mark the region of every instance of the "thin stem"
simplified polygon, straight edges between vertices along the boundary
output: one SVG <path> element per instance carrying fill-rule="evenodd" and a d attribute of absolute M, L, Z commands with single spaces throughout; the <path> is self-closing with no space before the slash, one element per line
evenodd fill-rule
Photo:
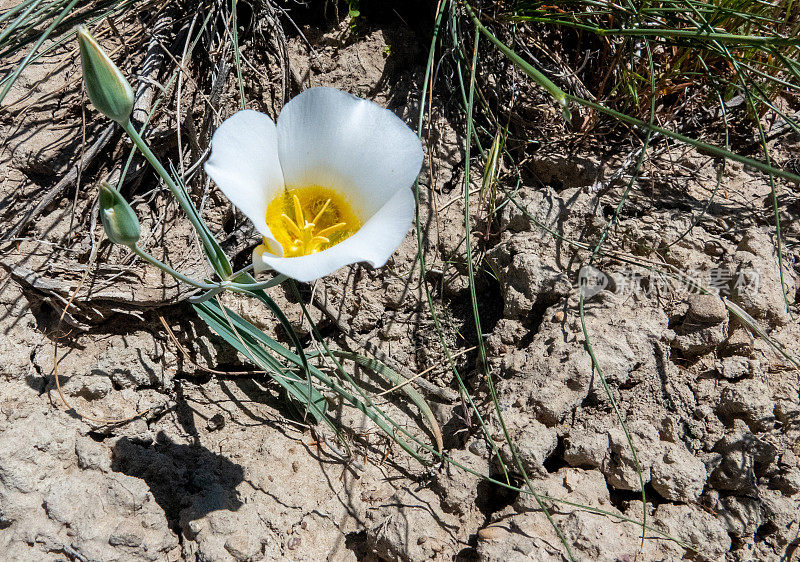
<path fill-rule="evenodd" d="M 242 76 L 241 59 L 238 35 L 237 8 L 237 0 L 232 0 L 232 17 L 231 21 L 234 52 L 234 58 L 240 97 L 241 108 L 246 110 L 246 100 Z"/>
<path fill-rule="evenodd" d="M 283 274 L 279 274 L 274 277 L 266 281 L 255 283 L 245 283 L 229 282 L 225 283 L 225 286 L 234 290 L 248 291 L 266 289 L 280 284 L 289 279 L 289 277 Z"/>
<path fill-rule="evenodd" d="M 486 357 L 486 351 L 482 333 L 475 283 L 472 250 L 472 239 L 469 198 L 470 192 L 470 161 L 471 135 L 473 128 L 473 115 L 477 60 L 479 47 L 480 33 L 480 24 L 476 17 L 475 21 L 473 56 L 472 55 L 466 122 L 464 189 L 464 206 L 465 242 L 470 295 L 472 304 L 474 323 L 478 337 L 479 356 L 485 380 L 493 402 L 497 419 L 510 450 L 513 459 L 528 488 L 565 548 L 569 559 L 574 561 L 575 559 L 565 535 L 553 518 L 550 511 L 534 488 L 526 472 L 503 418 L 498 398 Z"/>
<path fill-rule="evenodd" d="M 230 277 L 231 279 L 235 279 L 241 275 L 250 271 L 254 268 L 254 263 L 253 265 L 252 263 L 247 266 L 237 271 L 232 273 Z"/>
<path fill-rule="evenodd" d="M 154 257 L 140 248 L 136 245 L 132 245 L 131 249 L 135 254 L 147 262 L 157 267 L 175 278 L 195 287 L 200 289 L 211 290 L 218 288 L 221 284 L 209 284 L 198 282 L 175 270 L 170 266 Z"/>
<path fill-rule="evenodd" d="M 127 120 L 123 127 L 134 143 L 163 180 L 187 215 L 198 234 L 205 250 L 206 254 L 215 270 L 220 276 L 225 277 L 231 273 L 231 269 L 226 257 L 218 249 L 218 245 L 214 242 L 209 233 L 207 227 L 199 216 L 184 190 L 179 187 L 147 145 L 131 122 Z"/>
<path fill-rule="evenodd" d="M 602 36 L 617 35 L 654 36 L 658 38 L 665 37 L 684 37 L 701 40 L 740 43 L 752 45 L 761 44 L 784 45 L 798 45 L 798 39 L 794 38 L 754 36 L 712 32 L 705 32 L 697 30 L 677 29 L 653 29 L 635 28 L 633 29 L 597 29 L 596 33 Z"/>
<path fill-rule="evenodd" d="M 478 408 L 469 392 L 458 370 L 444 334 L 443 328 L 435 307 L 431 290 L 428 283 L 420 283 L 424 289 L 427 302 L 435 330 L 450 368 L 458 385 L 460 394 L 464 402 L 464 409 L 467 413 L 467 403 L 476 417 L 481 428 L 502 468 L 506 472 L 505 466 L 500 455 L 498 446 L 490 436 L 489 430 Z M 436 20 L 423 83 L 417 128 L 417 136 L 422 138 L 422 133 L 429 86 L 433 87 L 434 76 L 433 71 L 435 49 L 441 24 L 441 20 L 446 8 L 453 9 L 453 5 L 445 0 L 440 0 L 438 12 Z M 419 261 L 421 273 L 420 278 L 425 280 L 427 276 L 426 251 L 426 246 L 421 223 L 420 206 L 420 188 L 418 180 L 414 185 L 415 205 L 416 210 L 415 221 Z"/>

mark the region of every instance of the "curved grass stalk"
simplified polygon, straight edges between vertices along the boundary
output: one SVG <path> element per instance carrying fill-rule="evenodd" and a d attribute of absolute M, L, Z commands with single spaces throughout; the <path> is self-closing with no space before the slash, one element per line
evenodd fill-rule
<path fill-rule="evenodd" d="M 27 64 L 29 64 L 31 60 L 41 46 L 47 39 L 56 27 L 63 21 L 79 0 L 71 0 L 42 34 L 36 42 L 33 47 L 17 68 L 9 75 L 10 77 L 5 86 L 0 93 L 0 105 L 11 87 Z"/>
<path fill-rule="evenodd" d="M 617 118 L 624 122 L 638 126 L 647 131 L 648 137 L 648 142 L 650 137 L 654 131 L 662 133 L 666 130 L 654 126 L 652 119 L 654 112 L 654 108 L 651 104 L 651 119 L 650 123 L 645 123 L 637 119 L 630 119 L 620 113 L 604 108 L 598 104 L 588 103 L 585 100 L 566 94 L 566 98 L 581 104 L 587 106 Z M 731 153 L 726 142 L 726 149 L 721 149 L 689 138 L 670 131 L 666 136 L 671 137 L 701 149 L 707 149 L 711 147 L 709 151 L 718 155 L 737 160 L 750 166 L 755 162 Z M 580 309 L 582 326 L 587 347 L 593 363 L 597 368 L 606 391 L 613 401 L 613 396 L 609 389 L 593 351 L 591 345 L 585 321 L 584 306 L 584 295 L 581 291 L 580 300 Z M 788 173 L 782 170 L 777 170 L 773 167 L 768 155 L 765 162 L 758 162 L 754 167 L 767 173 L 770 179 L 774 194 L 774 180 L 773 173 L 778 172 L 777 175 L 795 182 L 799 179 L 796 175 Z M 531 72 L 530 66 L 521 59 L 510 55 L 510 59 L 523 67 L 523 69 L 536 83 L 540 83 L 536 72 Z M 633 453 L 642 486 L 642 490 L 644 493 L 643 484 L 641 481 L 641 473 L 631 439 L 626 429 L 626 435 Z M 602 240 L 596 247 L 592 255 L 593 259 L 600 249 Z M 621 415 L 615 403 L 614 408 L 618 417 L 622 423 Z M 642 540 L 644 540 L 644 534 L 646 527 L 646 521 L 642 521 L 643 531 Z M 777 214 L 777 203 L 773 195 L 773 204 Z M 652 55 L 650 55 L 651 77 L 653 76 L 652 65 Z M 761 133 L 763 142 L 763 127 L 759 126 Z M 781 349 L 778 350 L 785 356 L 788 355 Z M 617 214 L 621 208 L 618 206 Z M 771 340 L 768 337 L 768 341 L 772 344 Z M 734 312 L 733 308 L 728 309 Z M 641 164 L 641 159 L 637 167 Z M 501 51 L 506 52 L 502 48 Z M 605 231 L 603 237 L 605 237 Z"/>
<path fill-rule="evenodd" d="M 232 0 L 231 17 L 232 37 L 234 53 L 234 60 L 238 84 L 241 108 L 242 110 L 246 109 L 246 100 L 242 76 L 241 57 L 238 32 L 237 11 L 237 0 Z"/>
<path fill-rule="evenodd" d="M 740 307 L 726 298 L 723 299 L 727 309 L 755 332 L 760 337 L 766 341 L 775 351 L 793 364 L 796 368 L 800 369 L 800 360 L 788 353 L 782 345 L 769 336 L 763 328 L 745 311 Z"/>
<path fill-rule="evenodd" d="M 800 175 L 795 174 L 775 167 L 770 164 L 743 156 L 711 144 L 696 140 L 678 133 L 655 125 L 651 125 L 641 120 L 619 112 L 589 100 L 568 94 L 564 94 L 569 100 L 614 118 L 620 121 L 646 130 L 650 130 L 693 147 L 702 152 L 709 153 L 722 158 L 726 158 L 756 169 L 765 173 L 780 177 L 794 183 L 800 184 Z"/>
<path fill-rule="evenodd" d="M 277 382 L 291 396 L 301 402 L 307 397 L 299 383 L 302 379 L 287 374 L 284 366 L 272 356 L 263 350 L 259 343 L 264 343 L 266 336 L 236 314 L 228 310 L 215 298 L 209 301 L 193 305 L 198 314 L 208 325 L 215 332 L 235 348 L 244 354 L 246 358 L 265 371 L 274 374 L 271 378 Z M 321 407 L 324 401 L 320 394 L 320 399 L 310 401 L 307 405 L 308 409 L 317 420 L 325 422 L 332 430 L 338 434 L 338 430 Z M 275 342 L 275 346 L 269 348 L 283 356 L 292 355 L 290 351 L 284 348 Z M 315 391 L 312 387 L 308 387 L 308 395 Z M 280 353 L 282 348 L 286 353 Z"/>
<path fill-rule="evenodd" d="M 612 512 L 591 506 L 581 504 L 560 498 L 543 494 L 538 496 L 543 500 L 576 508 L 599 515 L 609 517 L 640 526 L 642 526 L 642 521 Z M 468 473 L 481 478 L 490 483 L 517 493 L 531 495 L 530 491 L 526 489 L 514 486 L 502 481 L 488 477 L 464 465 L 453 459 L 445 458 L 444 460 L 450 464 Z M 668 540 L 677 544 L 683 548 L 695 552 L 700 552 L 697 548 L 682 541 L 651 525 L 645 525 L 646 530 L 655 533 L 665 540 Z"/>
<path fill-rule="evenodd" d="M 459 22 L 451 8 L 450 19 L 450 31 L 453 48 L 462 62 L 469 62 L 468 58 L 463 51 L 460 40 L 458 36 L 459 31 L 457 29 Z M 467 96 L 467 89 L 465 85 L 462 70 L 462 66 L 459 61 L 456 65 L 456 73 L 458 78 L 463 107 L 467 107 L 468 103 Z M 483 155 L 484 150 L 478 134 L 473 129 L 473 139 Z"/>
<path fill-rule="evenodd" d="M 421 279 L 427 302 L 437 336 L 442 347 L 449 366 L 458 385 L 460 394 L 465 403 L 464 408 L 468 404 L 477 419 L 479 425 L 500 465 L 506 479 L 510 481 L 507 469 L 500 455 L 499 448 L 492 438 L 483 417 L 468 390 L 460 374 L 446 340 L 443 329 L 434 304 L 430 288 L 425 281 L 428 272 L 426 263 L 425 246 L 419 209 L 420 205 L 419 182 L 414 183 L 415 209 L 415 226 Z M 427 97 L 433 78 L 433 61 L 442 19 L 445 8 L 450 7 L 452 15 L 454 6 L 451 0 L 440 0 L 423 83 L 417 129 L 417 134 L 421 139 L 425 113 Z"/>
<path fill-rule="evenodd" d="M 305 303 L 293 282 L 290 286 L 302 309 L 304 317 L 309 321 L 313 333 L 323 347 L 326 356 L 330 358 L 339 373 L 360 395 L 361 400 L 337 385 L 330 378 L 323 376 L 320 370 L 312 367 L 311 371 L 317 378 L 324 377 L 324 383 L 347 399 L 351 404 L 364 413 L 382 429 L 385 433 L 418 461 L 423 464 L 429 463 L 403 439 L 398 435 L 401 433 L 423 448 L 437 456 L 441 456 L 441 452 L 435 450 L 420 441 L 403 428 L 374 403 L 372 399 L 365 393 L 338 360 L 336 352 L 328 347 L 318 330 L 317 326 L 308 312 Z"/>
<path fill-rule="evenodd" d="M 264 350 L 262 346 L 298 367 L 303 368 L 302 356 L 296 354 L 270 338 L 234 313 L 228 310 L 214 299 L 194 306 L 201 317 L 219 334 L 261 368 L 275 374 L 271 378 L 283 387 L 291 396 L 300 401 L 307 401 L 312 392 L 316 397 L 306 404 L 317 420 L 323 421 L 342 439 L 341 433 L 321 408 L 324 399 L 311 385 L 304 390 L 298 383 L 302 380 L 286 373 L 286 367 Z M 308 375 L 319 381 L 363 413 L 413 457 L 423 464 L 427 464 L 425 460 L 400 434 L 408 436 L 424 449 L 438 453 L 412 436 L 395 422 L 379 408 L 363 392 L 337 361 L 338 367 L 353 387 L 359 391 L 363 399 L 358 398 L 315 367 L 308 365 Z M 253 290 L 253 295 L 261 301 L 265 294 Z M 273 311 L 285 320 L 282 312 L 271 307 Z M 347 441 L 342 441 L 348 449 Z"/>
<path fill-rule="evenodd" d="M 778 203 L 777 189 L 773 174 L 769 173 L 768 176 L 771 194 L 771 201 L 776 231 L 776 240 L 775 244 L 778 262 L 779 276 L 781 284 L 781 289 L 784 301 L 786 311 L 791 315 L 791 311 L 786 282 L 784 278 L 782 233 L 779 208 Z M 766 161 L 769 165 L 771 159 L 763 126 L 760 119 L 756 118 L 760 141 Z M 752 111 L 756 112 L 756 106 L 751 94 L 747 91 L 747 99 Z"/>
<path fill-rule="evenodd" d="M 244 291 L 260 300 L 268 306 L 276 316 L 295 347 L 296 353 L 300 360 L 300 365 L 306 376 L 306 381 L 308 390 L 307 399 L 307 406 L 311 405 L 313 401 L 312 393 L 313 389 L 311 378 L 312 374 L 304 348 L 291 323 L 274 300 L 261 289 L 257 289 L 254 287 Z M 254 278 L 248 273 L 244 273 L 237 278 L 242 282 L 256 284 Z M 291 279 L 288 284 L 296 291 L 297 291 L 295 282 Z"/>
<path fill-rule="evenodd" d="M 465 162 L 464 195 L 464 214 L 466 259 L 473 318 L 476 329 L 480 359 L 485 380 L 491 396 L 497 418 L 515 463 L 527 486 L 558 536 L 570 559 L 576 560 L 570 546 L 563 532 L 555 521 L 539 495 L 535 490 L 519 457 L 504 420 L 488 363 L 478 307 L 472 253 L 472 234 L 469 199 L 470 195 L 470 153 L 473 123 L 473 114 L 476 73 L 476 67 L 480 36 L 480 31 L 476 23 L 474 37 L 474 45 L 469 86 L 468 105 L 466 109 Z"/>
<path fill-rule="evenodd" d="M 637 28 L 632 29 L 618 28 L 599 28 L 594 32 L 601 36 L 630 36 L 664 38 L 683 38 L 702 41 L 712 41 L 722 43 L 728 43 L 744 45 L 759 45 L 795 46 L 800 45 L 800 39 L 792 38 L 739 35 L 726 33 L 712 32 L 706 32 L 698 30 Z"/>
<path fill-rule="evenodd" d="M 460 463 L 448 455 L 435 450 L 419 440 L 397 424 L 383 412 L 375 406 L 376 411 L 387 418 L 399 433 L 402 433 L 422 448 L 432 454 L 441 458 L 441 460 L 497 486 L 519 493 L 529 495 L 536 494 L 530 489 L 522 488 L 500 480 L 490 477 Z M 546 495 L 539 495 L 540 500 L 567 505 L 600 515 L 610 517 L 641 526 L 643 522 L 629 517 L 598 508 Z M 671 541 L 688 550 L 697 551 L 693 546 L 671 536 L 658 528 L 645 524 L 646 530 L 653 532 L 666 540 Z M 317 336 L 325 349 L 326 354 L 334 356 L 344 354 L 328 348 L 320 334 L 316 332 Z M 316 331 L 316 326 L 309 315 L 302 299 L 298 302 L 303 306 L 305 318 L 311 323 L 312 329 Z M 337 360 L 336 364 L 339 371 L 349 376 Z M 352 385 L 358 389 L 356 382 L 349 379 Z M 394 439 L 396 434 L 387 432 Z M 316 354 L 309 354 L 310 358 Z"/>
<path fill-rule="evenodd" d="M 141 0 L 100 0 L 96 1 L 80 0 L 78 4 L 71 9 L 56 25 L 49 35 L 59 37 L 56 41 L 72 37 L 73 28 L 82 24 L 94 23 L 131 6 Z M 0 45 L 0 59 L 8 56 L 12 56 L 28 45 L 37 41 L 42 35 L 33 29 L 46 22 L 60 11 L 61 7 L 66 6 L 67 0 L 52 0 L 48 4 L 30 16 L 26 21 L 15 28 L 13 33 Z M 55 45 L 51 44 L 42 52 L 50 51 Z M 32 62 L 39 57 L 37 53 L 28 63 Z"/>

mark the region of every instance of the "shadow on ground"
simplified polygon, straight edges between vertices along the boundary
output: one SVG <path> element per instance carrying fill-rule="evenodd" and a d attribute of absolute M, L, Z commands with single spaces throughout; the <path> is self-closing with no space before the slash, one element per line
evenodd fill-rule
<path fill-rule="evenodd" d="M 155 442 L 151 442 L 123 437 L 118 440 L 113 448 L 112 470 L 143 480 L 147 483 L 156 502 L 164 511 L 171 527 L 176 531 L 178 526 L 183 526 L 190 520 L 199 519 L 211 512 L 219 510 L 236 511 L 243 505 L 235 488 L 243 481 L 244 472 L 241 466 L 201 446 L 176 444 L 160 432 Z"/>

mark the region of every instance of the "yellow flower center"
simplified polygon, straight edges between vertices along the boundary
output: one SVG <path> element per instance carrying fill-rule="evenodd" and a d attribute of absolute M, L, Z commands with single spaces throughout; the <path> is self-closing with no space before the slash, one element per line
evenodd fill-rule
<path fill-rule="evenodd" d="M 266 222 L 275 239 L 280 243 L 284 250 L 284 257 L 295 257 L 313 254 L 324 250 L 346 239 L 359 230 L 361 222 L 344 196 L 331 189 L 315 185 L 292 189 L 286 189 L 268 204 L 266 215 Z"/>

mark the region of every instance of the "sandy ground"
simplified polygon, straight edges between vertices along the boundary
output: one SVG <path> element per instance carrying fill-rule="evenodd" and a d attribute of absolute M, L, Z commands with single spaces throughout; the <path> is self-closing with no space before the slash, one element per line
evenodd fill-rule
<path fill-rule="evenodd" d="M 287 408 L 276 386 L 259 373 L 220 375 L 204 370 L 249 371 L 252 367 L 208 330 L 185 301 L 187 289 L 102 240 L 93 207 L 96 182 L 119 171 L 129 145 L 114 131 L 104 156 L 83 172 L 77 196 L 74 182 L 0 250 L 0 559 L 15 560 L 562 560 L 566 553 L 533 496 L 508 491 L 452 465 L 419 465 L 358 413 L 334 403 L 353 450 L 349 456 Z M 483 330 L 501 412 L 531 483 L 540 494 L 604 510 L 609 516 L 551 502 L 553 516 L 579 560 L 791 560 L 800 544 L 800 376 L 794 366 L 728 312 L 721 297 L 737 302 L 778 343 L 797 353 L 797 246 L 785 246 L 783 278 L 792 313 L 784 305 L 766 177 L 728 162 L 714 202 L 698 221 L 720 173 L 719 161 L 679 146 L 660 144 L 644 167 L 607 245 L 627 262 L 606 256 L 596 262 L 584 315 L 590 342 L 632 436 L 647 493 L 647 522 L 697 551 L 693 552 L 650 531 L 642 544 L 640 526 L 620 519 L 643 517 L 639 476 L 624 433 L 586 350 L 575 287 L 588 253 L 550 235 L 542 225 L 576 241 L 596 242 L 621 196 L 626 182 L 611 180 L 632 149 L 622 146 L 570 148 L 559 143 L 532 154 L 513 204 L 500 192 L 495 215 L 489 216 L 477 192 L 470 200 Z M 386 269 L 358 265 L 346 268 L 312 288 L 359 337 L 415 372 L 435 366 L 426 379 L 458 396 L 423 285 L 430 286 L 444 341 L 455 352 L 476 344 L 464 256 L 463 125 L 447 93 L 437 93 L 419 186 L 428 275 L 421 280 L 416 233 L 412 230 Z M 0 117 L 0 220 L 6 233 L 65 177 L 108 124 L 82 103 L 78 67 L 71 47 L 59 49 L 24 72 Z M 347 22 L 303 26 L 304 37 L 286 32 L 291 91 L 324 84 L 375 100 L 415 127 L 426 53 L 423 38 L 402 21 L 365 25 L 354 38 Z M 489 424 L 491 443 L 459 401 L 428 395 L 451 459 L 478 473 L 504 479 L 500 460 L 513 468 L 512 482 L 520 484 L 474 350 L 454 359 Z M 189 274 L 202 275 L 204 266 L 185 220 L 145 170 L 131 184 L 148 248 Z M 192 194 L 237 264 L 244 265 L 257 238 L 245 218 L 235 213 L 213 185 L 200 180 Z M 280 68 L 247 49 L 243 53 L 264 76 L 250 77 L 251 106 L 275 115 L 281 102 Z M 377 401 L 422 440 L 432 439 L 425 422 L 402 398 L 391 394 Z M 278 339 L 286 340 L 268 311 L 252 302 L 227 294 L 225 304 Z M 785 238 L 791 242 L 799 235 L 797 188 L 778 183 Z M 175 158 L 174 112 L 156 124 L 150 141 Z M 288 291 L 270 290 L 301 334 L 308 332 L 300 308 Z M 364 352 L 315 309 L 330 346 Z M 646 269 L 683 272 L 719 293 L 701 296 L 685 284 Z M 189 80 L 183 113 L 200 123 L 207 112 Z M 230 74 L 219 105 L 223 117 L 235 111 L 237 90 Z M 182 139 L 188 166 L 202 156 L 208 139 Z M 386 382 L 350 365 L 368 393 L 388 389 Z M 779 136 L 771 146 L 784 161 L 797 152 L 798 141 Z M 72 408 L 65 408 L 54 384 L 54 353 L 63 391 Z M 124 418 L 145 413 L 126 423 L 104 424 L 80 417 Z M 63 306 L 83 280 L 72 307 L 59 324 Z M 141 59 L 131 55 L 125 72 L 137 74 Z M 481 167 L 473 166 L 473 189 L 480 187 Z M 550 108 L 523 108 L 533 116 Z"/>

